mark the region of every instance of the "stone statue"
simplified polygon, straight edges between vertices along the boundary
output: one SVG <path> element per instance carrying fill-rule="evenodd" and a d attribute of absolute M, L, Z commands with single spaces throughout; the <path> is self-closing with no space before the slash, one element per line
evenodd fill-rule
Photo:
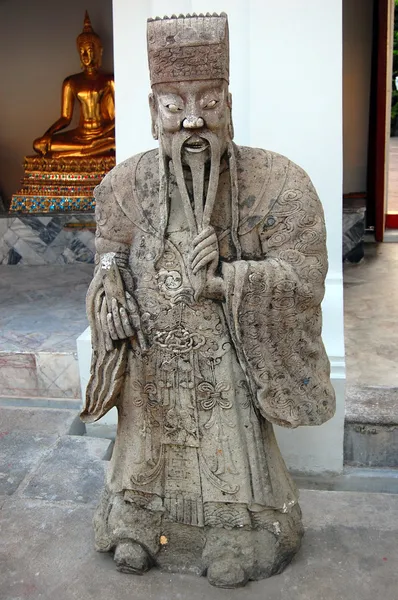
<path fill-rule="evenodd" d="M 282 571 L 298 550 L 303 530 L 296 489 L 284 464 L 273 433 L 273 423 L 288 427 L 319 425 L 333 416 L 335 400 L 329 377 L 329 364 L 321 339 L 321 308 L 327 264 L 324 217 L 317 194 L 306 172 L 286 158 L 270 151 L 234 145 L 229 83 L 229 49 L 227 16 L 207 14 L 148 20 L 148 50 L 152 93 L 149 97 L 153 135 L 160 148 L 130 158 L 112 170 L 96 190 L 97 266 L 87 299 L 93 346 L 92 371 L 82 418 L 86 423 L 97 420 L 115 405 L 119 416 L 117 437 L 103 495 L 94 518 L 97 551 L 113 551 L 118 570 L 141 574 L 155 564 L 164 570 L 205 574 L 212 585 L 232 588 Z"/>
<path fill-rule="evenodd" d="M 83 72 L 72 75 L 64 80 L 62 90 L 61 116 L 46 132 L 42 137 L 36 139 L 33 144 L 34 150 L 45 157 L 50 154 L 54 158 L 69 156 L 74 157 L 86 157 L 113 152 L 115 148 L 114 95 L 114 85 L 113 74 L 105 73 L 100 69 L 103 49 L 99 36 L 93 31 L 87 10 L 85 14 L 83 31 L 77 38 L 77 46 L 79 53 Z M 80 118 L 78 127 L 74 129 L 60 132 L 70 125 L 76 100 L 80 106 Z"/>

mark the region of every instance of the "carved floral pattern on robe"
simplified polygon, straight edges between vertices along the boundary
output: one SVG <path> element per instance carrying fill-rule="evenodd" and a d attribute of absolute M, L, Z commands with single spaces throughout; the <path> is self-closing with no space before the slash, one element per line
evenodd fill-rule
<path fill-rule="evenodd" d="M 228 206 L 228 171 L 220 172 L 218 209 L 212 220 L 220 245 L 220 270 L 226 289 L 225 303 L 202 299 L 195 301 L 187 263 L 190 251 L 189 233 L 182 220 L 177 187 L 170 182 L 170 216 L 165 240 L 159 239 L 158 182 L 156 178 L 157 151 L 131 158 L 114 169 L 97 189 L 97 253 L 113 252 L 128 255 L 127 265 L 120 267 L 133 277 L 134 295 L 140 314 L 143 333 L 148 343 L 148 352 L 141 352 L 136 344 L 121 340 L 111 351 L 105 349 L 100 316 L 105 296 L 101 272 L 98 268 L 88 294 L 88 309 L 93 339 L 93 364 L 83 419 L 95 421 L 114 405 L 118 406 L 120 424 L 107 484 L 113 492 L 122 492 L 167 512 L 171 520 L 202 526 L 207 523 L 202 509 L 208 503 L 234 503 L 255 511 L 267 508 L 285 510 L 296 502 L 296 491 L 287 473 L 275 441 L 271 422 L 291 427 L 320 424 L 334 415 L 334 396 L 329 377 L 329 364 L 321 339 L 321 309 L 327 265 L 323 212 L 315 191 L 306 173 L 278 154 L 255 149 L 237 148 L 240 199 L 239 230 L 243 257 L 236 261 L 230 234 Z M 255 176 L 247 181 L 248 164 Z"/>

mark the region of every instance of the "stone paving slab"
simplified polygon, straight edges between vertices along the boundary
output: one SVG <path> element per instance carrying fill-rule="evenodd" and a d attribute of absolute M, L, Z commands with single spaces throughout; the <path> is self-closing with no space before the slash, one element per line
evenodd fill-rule
<path fill-rule="evenodd" d="M 35 600 L 209 600 L 398 600 L 398 497 L 393 495 L 306 491 L 301 495 L 306 531 L 301 550 L 283 574 L 264 581 L 250 583 L 246 588 L 238 590 L 221 590 L 210 587 L 205 578 L 182 575 L 170 575 L 154 570 L 142 577 L 117 573 L 110 555 L 94 553 L 91 527 L 92 507 L 61 502 L 51 503 L 28 499 L 8 499 L 0 514 L 1 537 L 0 542 L 0 597 L 5 600 L 20 600 L 24 598 Z"/>
<path fill-rule="evenodd" d="M 84 432 L 84 424 L 80 421 L 77 410 L 30 407 L 0 406 L 0 436 L 5 432 L 9 431 L 43 433 L 49 434 L 64 435 L 70 433 Z"/>
<path fill-rule="evenodd" d="M 344 264 L 344 317 L 347 382 L 348 386 L 382 386 L 398 388 L 398 338 L 397 334 L 398 312 L 398 279 L 397 275 L 398 257 L 398 244 L 374 244 L 366 243 L 365 248 L 365 259 L 358 265 Z"/>
<path fill-rule="evenodd" d="M 10 429 L 0 441 L 1 452 L 8 445 L 7 459 L 23 466 L 22 480 L 15 491 L 0 492 L 0 600 L 167 600 L 398 600 L 398 495 L 302 490 L 301 501 L 306 532 L 301 549 L 290 566 L 280 575 L 261 582 L 251 582 L 246 588 L 237 590 L 221 590 L 210 587 L 205 578 L 162 573 L 155 569 L 142 577 L 117 573 L 111 555 L 96 553 L 93 548 L 92 515 L 102 487 L 106 462 L 100 459 L 109 452 L 110 440 L 58 434 L 66 427 L 67 415 L 41 424 L 37 415 L 23 421 L 24 408 L 21 413 L 8 415 Z"/>
<path fill-rule="evenodd" d="M 346 406 L 345 419 L 346 423 L 354 423 L 383 425 L 398 425 L 398 387 L 377 386 L 347 385 L 346 390 Z"/>
<path fill-rule="evenodd" d="M 57 436 L 46 434 L 3 430 L 0 433 L 0 495 L 11 495 L 16 491 L 24 479 L 31 471 L 44 457 L 57 440 Z"/>
<path fill-rule="evenodd" d="M 107 464 L 103 459 L 107 454 L 112 441 L 105 439 L 101 439 L 71 436 L 65 436 L 60 439 L 54 448 L 41 463 L 27 486 L 22 492 L 22 496 L 50 501 L 61 501 L 83 503 L 95 503 L 98 495 L 103 486 L 104 472 Z"/>

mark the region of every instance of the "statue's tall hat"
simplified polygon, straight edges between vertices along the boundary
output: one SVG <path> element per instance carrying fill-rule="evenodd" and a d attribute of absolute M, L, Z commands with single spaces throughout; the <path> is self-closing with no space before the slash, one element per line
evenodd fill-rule
<path fill-rule="evenodd" d="M 151 84 L 184 81 L 216 79 L 223 79 L 229 82 L 229 42 L 227 14 L 223 13 L 219 15 L 215 13 L 199 14 L 190 14 L 160 18 L 148 19 L 147 30 L 148 58 Z"/>

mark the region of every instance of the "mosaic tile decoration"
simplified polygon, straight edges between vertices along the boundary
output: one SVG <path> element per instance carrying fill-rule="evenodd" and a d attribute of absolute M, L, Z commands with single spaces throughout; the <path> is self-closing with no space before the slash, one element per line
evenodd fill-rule
<path fill-rule="evenodd" d="M 94 210 L 95 206 L 95 201 L 93 197 L 77 196 L 70 197 L 66 196 L 35 196 L 14 194 L 12 201 L 13 211 L 36 212 L 71 211 L 82 210 L 87 211 Z M 63 192 L 63 188 L 58 190 L 62 193 L 67 193 L 67 191 Z M 41 194 L 47 190 L 40 189 Z"/>
<path fill-rule="evenodd" d="M 12 196 L 10 213 L 39 213 L 81 211 L 93 211 L 95 207 L 95 202 L 93 194 L 94 189 L 101 181 L 105 175 L 115 164 L 115 159 L 114 155 L 84 158 L 70 157 L 51 158 L 53 157 L 25 156 L 24 165 L 24 174 L 21 184 L 21 189 Z"/>
<path fill-rule="evenodd" d="M 50 216 L 23 215 L 17 216 L 8 215 L 0 219 L 0 264 L 17 265 L 33 265 L 85 263 L 93 263 L 95 252 L 95 227 L 94 214 L 66 214 Z"/>

